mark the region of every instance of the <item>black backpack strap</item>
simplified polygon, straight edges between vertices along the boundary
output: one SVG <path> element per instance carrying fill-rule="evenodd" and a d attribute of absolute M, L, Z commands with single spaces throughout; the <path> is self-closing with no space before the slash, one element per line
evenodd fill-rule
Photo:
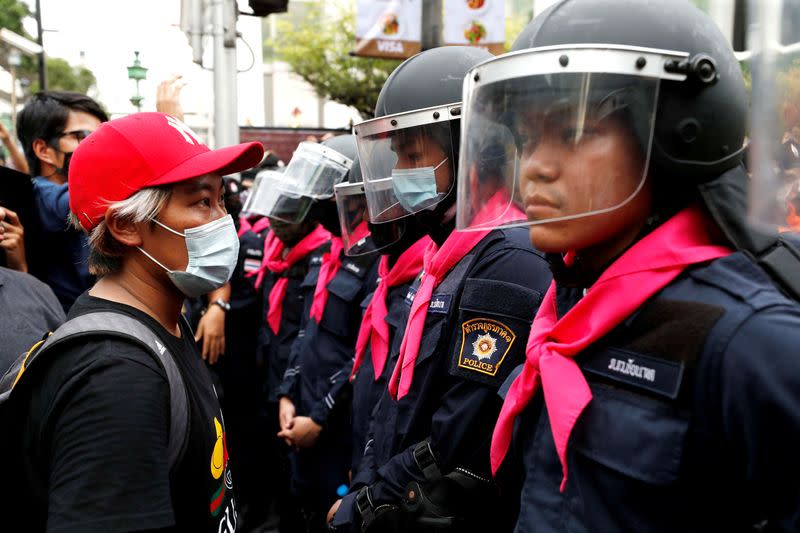
<path fill-rule="evenodd" d="M 101 335 L 110 335 L 122 338 L 143 347 L 162 367 L 167 375 L 170 391 L 170 424 L 168 442 L 168 457 L 170 468 L 174 468 L 182 454 L 188 437 L 189 406 L 187 393 L 184 381 L 167 346 L 164 345 L 152 330 L 140 321 L 125 314 L 109 311 L 89 313 L 70 319 L 43 341 L 34 346 L 28 353 L 18 359 L 0 380 L 0 404 L 5 400 L 26 369 L 45 354 L 63 343 L 82 337 Z"/>

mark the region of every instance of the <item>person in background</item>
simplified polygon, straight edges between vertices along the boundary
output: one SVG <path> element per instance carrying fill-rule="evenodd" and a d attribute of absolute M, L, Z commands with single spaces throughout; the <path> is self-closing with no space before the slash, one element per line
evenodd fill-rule
<path fill-rule="evenodd" d="M 22 272 L 28 272 L 28 267 L 25 249 L 24 229 L 16 213 L 6 208 L 0 207 L 0 248 L 4 253 L 5 265 L 10 269 Z"/>
<path fill-rule="evenodd" d="M 311 271 L 319 271 L 321 253 L 329 248 L 330 234 L 308 215 L 313 199 L 296 194 L 296 182 L 279 171 L 263 169 L 257 175 L 248 206 L 247 221 L 254 230 L 260 221 L 267 221 L 269 226 L 264 238 L 261 265 L 247 275 L 260 295 L 263 307 L 259 317 L 257 363 L 262 370 L 259 377 L 263 380 L 262 419 L 261 424 L 267 433 L 266 444 L 261 452 L 271 475 L 268 483 L 262 481 L 272 503 L 270 512 L 277 520 L 280 533 L 301 532 L 302 524 L 299 502 L 292 496 L 290 486 L 289 447 L 277 434 L 281 427 L 278 416 L 279 404 L 278 391 L 286 371 L 291 349 L 300 332 L 301 317 L 304 307 L 304 284 Z"/>
<path fill-rule="evenodd" d="M 323 253 L 316 252 L 311 260 L 321 266 L 311 271 L 302 285 L 304 307 L 301 317 L 301 332 L 292 346 L 287 370 L 279 390 L 281 432 L 277 435 L 295 448 L 290 455 L 292 473 L 292 490 L 302 504 L 306 531 L 312 532 L 326 531 L 325 513 L 337 497 L 338 488 L 349 484 L 352 436 L 350 420 L 351 389 L 349 382 L 361 314 L 361 301 L 373 289 L 377 274 L 377 253 L 344 258 L 342 235 L 334 194 L 335 185 L 346 180 L 356 156 L 355 138 L 351 135 L 341 135 L 319 144 L 301 143 L 287 167 L 285 175 L 296 182 L 306 195 L 315 198 L 308 215 L 329 232 L 328 247 Z"/>
<path fill-rule="evenodd" d="M 4 373 L 14 360 L 29 349 L 49 331 L 54 331 L 65 321 L 65 314 L 55 295 L 49 287 L 29 274 L 0 266 L 0 374 Z"/>
<path fill-rule="evenodd" d="M 94 280 L 88 269 L 88 240 L 86 234 L 68 226 L 69 201 L 68 175 L 72 154 L 82 141 L 108 119 L 106 112 L 90 97 L 78 93 L 54 91 L 42 91 L 32 96 L 18 115 L 16 127 L 34 183 L 34 198 L 42 234 L 39 253 L 46 254 L 32 273 L 51 286 L 66 312 L 80 294 L 90 287 Z"/>
<path fill-rule="evenodd" d="M 361 460 L 370 443 L 368 435 L 374 409 L 386 389 L 389 376 L 393 369 L 387 363 L 390 348 L 393 344 L 405 310 L 405 300 L 411 286 L 422 270 L 424 252 L 431 241 L 415 217 L 408 217 L 381 224 L 369 224 L 368 208 L 359 160 L 356 156 L 346 183 L 338 184 L 335 190 L 345 255 L 355 257 L 379 252 L 378 278 L 372 292 L 361 302 L 364 311 L 355 347 L 355 358 L 350 376 L 353 391 L 351 423 L 352 429 L 351 479 L 358 479 Z"/>
<path fill-rule="evenodd" d="M 7 154 L 0 152 L 3 160 L 0 165 L 6 166 L 27 174 L 29 173 L 29 166 L 24 155 L 3 122 L 0 120 L 0 142 L 5 148 Z"/>
<path fill-rule="evenodd" d="M 182 75 L 174 74 L 158 84 L 156 95 L 156 110 L 174 117 L 181 121 L 184 121 L 184 112 L 180 98 L 182 89 L 188 84 L 183 78 Z"/>
<path fill-rule="evenodd" d="M 524 336 L 551 277 L 544 255 L 532 247 L 523 228 L 494 229 L 499 222 L 524 220 L 525 216 L 492 177 L 493 173 L 458 168 L 458 154 L 466 145 L 460 141 L 463 78 L 471 67 L 492 57 L 487 51 L 469 47 L 449 46 L 424 51 L 403 62 L 386 81 L 376 103 L 376 118 L 354 126 L 371 223 L 390 222 L 414 216 L 431 240 L 423 254 L 423 275 L 415 280 L 405 300 L 403 313 L 386 364 L 390 369 L 387 389 L 375 406 L 368 445 L 348 494 L 330 508 L 328 517 L 336 531 L 427 531 L 425 523 L 434 524 L 437 513 L 454 524 L 451 530 L 462 532 L 494 530 L 507 520 L 497 489 L 489 480 L 489 431 L 501 407 L 497 391 L 510 371 L 524 360 Z M 481 189 L 490 201 L 478 211 L 481 231 L 456 232 L 456 210 L 472 187 Z M 404 509 L 403 502 L 410 493 L 421 504 L 416 511 Z M 476 181 L 456 185 L 462 172 Z"/>

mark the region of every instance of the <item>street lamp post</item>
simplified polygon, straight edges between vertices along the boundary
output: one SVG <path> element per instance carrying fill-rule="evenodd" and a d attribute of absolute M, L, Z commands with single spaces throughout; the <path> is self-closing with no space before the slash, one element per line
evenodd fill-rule
<path fill-rule="evenodd" d="M 130 98 L 131 103 L 137 108 L 137 111 L 141 111 L 141 104 L 144 98 L 144 97 L 140 95 L 139 88 L 139 82 L 146 79 L 146 74 L 148 69 L 142 66 L 139 59 L 139 51 L 134 51 L 135 59 L 133 65 L 127 67 L 128 74 L 128 78 L 135 81 L 136 85 L 136 90 L 135 95 Z"/>

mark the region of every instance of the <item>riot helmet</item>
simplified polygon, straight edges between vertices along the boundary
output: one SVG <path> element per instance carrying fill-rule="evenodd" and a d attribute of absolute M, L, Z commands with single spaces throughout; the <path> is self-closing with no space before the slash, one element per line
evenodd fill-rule
<path fill-rule="evenodd" d="M 516 39 L 511 52 L 478 65 L 469 72 L 464 83 L 463 131 L 459 173 L 458 229 L 492 228 L 511 206 L 525 207 L 528 219 L 502 225 L 534 225 L 546 223 L 597 224 L 599 219 L 590 216 L 640 209 L 634 200 L 651 194 L 653 207 L 658 207 L 660 191 L 688 201 L 699 196 L 698 189 L 732 170 L 741 168 L 748 101 L 740 68 L 729 43 L 707 15 L 685 0 L 562 0 L 535 18 Z M 482 192 L 476 170 L 486 163 L 486 149 L 504 157 L 497 159 L 489 189 Z M 743 172 L 732 179 L 743 187 Z M 557 188 L 546 186 L 560 181 Z"/>
<path fill-rule="evenodd" d="M 357 153 L 354 135 L 348 134 L 332 137 L 322 142 L 319 146 L 347 158 L 350 162 L 344 175 L 340 177 L 336 175 L 332 181 L 326 177 L 326 184 L 324 192 L 318 185 L 308 217 L 318 222 L 332 234 L 338 237 L 341 236 L 341 227 L 337 210 L 337 206 L 334 194 L 336 185 L 347 181 L 352 170 Z"/>
<path fill-rule="evenodd" d="M 345 256 L 360 256 L 378 252 L 392 255 L 395 250 L 411 244 L 423 236 L 424 232 L 412 216 L 384 223 L 373 223 L 369 221 L 369 214 L 364 184 L 358 157 L 356 157 L 346 182 L 335 185 L 335 194 Z"/>
<path fill-rule="evenodd" d="M 334 190 L 344 252 L 346 256 L 359 256 L 377 251 L 369 242 L 370 232 L 368 226 L 368 213 L 362 175 L 357 154 L 346 181 L 335 185 Z"/>
<path fill-rule="evenodd" d="M 376 105 L 376 117 L 354 126 L 371 222 L 375 224 L 389 222 L 416 214 L 429 213 L 440 221 L 442 215 L 455 201 L 455 172 L 458 155 L 463 77 L 470 68 L 491 56 L 488 52 L 476 48 L 452 46 L 427 50 L 408 59 L 395 69 L 383 86 Z"/>
<path fill-rule="evenodd" d="M 248 207 L 250 211 L 277 220 L 292 224 L 298 224 L 306 218 L 315 202 L 333 199 L 333 186 L 345 179 L 352 165 L 352 160 L 355 155 L 355 143 L 351 134 L 329 139 L 324 143 L 300 142 L 291 160 L 282 173 L 268 170 L 262 171 L 257 175 L 257 187 L 252 195 L 253 199 Z"/>

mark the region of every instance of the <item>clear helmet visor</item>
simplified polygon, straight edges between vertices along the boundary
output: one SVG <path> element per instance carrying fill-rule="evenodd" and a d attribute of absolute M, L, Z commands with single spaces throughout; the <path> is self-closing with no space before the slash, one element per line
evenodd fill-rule
<path fill-rule="evenodd" d="M 241 212 L 241 216 L 248 217 L 255 214 L 251 210 L 252 205 L 254 196 L 258 189 L 259 183 L 260 181 L 258 177 L 256 177 L 253 182 L 252 186 L 248 189 L 244 190 L 240 195 L 244 197 L 244 201 Z"/>
<path fill-rule="evenodd" d="M 366 194 L 363 181 L 356 183 L 343 183 L 335 186 L 335 194 L 345 255 L 350 256 L 358 256 L 376 253 L 398 242 L 403 234 L 400 222 L 393 222 L 378 224 L 370 223 Z"/>
<path fill-rule="evenodd" d="M 664 62 L 659 54 L 628 50 L 580 49 L 542 49 L 522 52 L 487 62 L 473 70 L 465 81 L 458 182 L 457 225 L 458 230 L 479 230 L 581 219 L 616 210 L 630 202 L 642 188 L 646 180 L 660 83 L 658 65 L 638 71 L 636 57 L 645 57 L 644 64 Z"/>
<path fill-rule="evenodd" d="M 750 177 L 749 215 L 752 223 L 783 231 L 800 232 L 800 0 L 781 0 L 773 2 L 749 2 L 748 11 L 754 22 L 748 45 L 750 52 L 745 54 L 752 81 L 751 126 L 747 154 L 747 164 Z"/>
<path fill-rule="evenodd" d="M 375 248 L 370 244 L 370 232 L 368 226 L 369 215 L 363 183 L 342 183 L 335 186 L 335 196 L 341 231 L 341 235 L 345 255 L 352 256 L 357 256 L 375 252 Z"/>
<path fill-rule="evenodd" d="M 449 112 L 445 106 L 440 112 L 425 110 L 384 117 L 365 122 L 355 128 L 359 157 L 370 218 L 372 223 L 385 223 L 427 210 L 433 210 L 452 190 L 455 184 L 454 174 L 456 166 L 450 120 L 435 120 L 432 116 L 443 117 Z"/>
<path fill-rule="evenodd" d="M 343 181 L 353 163 L 351 159 L 328 147 L 317 143 L 300 142 L 284 172 L 287 180 L 291 181 L 297 194 L 315 199 L 328 199 L 333 197 L 335 185 Z"/>
<path fill-rule="evenodd" d="M 281 172 L 266 170 L 258 173 L 255 183 L 248 202 L 248 213 L 264 216 L 291 224 L 298 224 L 304 220 L 313 202 L 313 199 L 300 193 L 297 182 L 289 178 Z"/>

